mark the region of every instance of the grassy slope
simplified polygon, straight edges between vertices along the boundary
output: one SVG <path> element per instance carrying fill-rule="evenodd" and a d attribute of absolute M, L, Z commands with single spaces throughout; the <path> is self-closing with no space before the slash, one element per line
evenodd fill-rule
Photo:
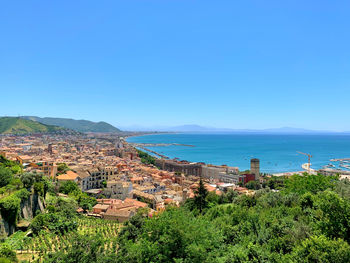
<path fill-rule="evenodd" d="M 46 125 L 33 121 L 15 117 L 1 117 L 0 120 L 0 133 L 5 134 L 17 134 L 36 133 L 40 133 L 53 132 L 63 130 L 62 128 L 50 125 Z"/>
<path fill-rule="evenodd" d="M 33 120 L 47 125 L 54 125 L 74 130 L 81 132 L 116 132 L 120 131 L 120 130 L 113 126 L 105 122 L 95 122 L 84 120 L 77 120 L 65 118 L 55 118 L 47 117 L 43 118 L 32 116 L 22 116 L 22 118 Z"/>

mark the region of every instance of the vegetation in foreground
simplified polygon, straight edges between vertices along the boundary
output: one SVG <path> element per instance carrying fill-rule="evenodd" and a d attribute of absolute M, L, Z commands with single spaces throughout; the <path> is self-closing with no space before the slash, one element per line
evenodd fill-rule
<path fill-rule="evenodd" d="M 1 200 L 1 213 L 10 212 L 12 221 L 18 220 L 18 211 L 7 208 L 17 207 L 18 201 L 35 191 L 46 199 L 46 211 L 35 216 L 31 223 L 29 232 L 17 232 L 2 241 L 0 248 L 0 262 L 16 262 L 21 259 L 30 262 L 168 262 L 318 262 L 350 262 L 350 182 L 346 180 L 340 181 L 337 177 L 317 175 L 292 176 L 291 178 L 267 178 L 262 186 L 251 184 L 252 189 L 263 187 L 252 196 L 238 195 L 231 190 L 220 196 L 206 191 L 201 182 L 194 199 L 190 199 L 180 208 L 170 207 L 164 212 L 149 218 L 146 211 L 141 211 L 121 227 L 118 223 L 78 216 L 75 211 L 77 207 L 86 204 L 87 211 L 94 203 L 93 198 L 84 195 L 74 184 L 68 183 L 61 186 L 59 190 L 67 194 L 67 197 L 56 197 L 55 190 L 45 183 L 44 179 L 37 179 L 27 174 L 14 175 L 11 167 L 3 167 L 0 175 L 7 180 L 2 187 L 3 193 Z"/>

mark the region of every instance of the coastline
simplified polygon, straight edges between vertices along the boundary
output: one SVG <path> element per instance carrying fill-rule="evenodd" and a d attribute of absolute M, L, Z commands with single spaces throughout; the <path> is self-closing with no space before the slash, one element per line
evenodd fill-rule
<path fill-rule="evenodd" d="M 302 156 L 298 156 L 296 151 L 303 148 L 303 143 L 306 143 L 306 147 L 317 145 L 321 150 L 317 149 L 309 152 L 318 157 L 312 160 L 313 167 L 316 171 L 322 169 L 326 169 L 332 159 L 347 159 L 350 154 L 345 146 L 350 142 L 346 139 L 339 137 L 341 144 L 345 139 L 346 145 L 337 151 L 326 148 L 323 144 L 324 137 L 329 141 L 325 143 L 338 145 L 339 141 L 334 141 L 332 136 L 330 137 L 324 136 L 314 136 L 310 143 L 310 136 L 304 136 L 304 139 L 299 141 L 303 136 L 298 136 L 280 135 L 276 136 L 254 135 L 247 135 L 243 136 L 229 135 L 235 137 L 239 142 L 243 138 L 250 143 L 251 138 L 254 143 L 254 137 L 260 137 L 264 139 L 258 143 L 270 151 L 268 152 L 258 149 L 260 154 L 246 153 L 249 149 L 240 148 L 242 144 L 232 146 L 232 144 L 224 145 L 226 153 L 221 152 L 222 145 L 217 146 L 215 141 L 210 141 L 214 137 L 222 136 L 220 134 L 174 133 L 152 133 L 154 134 L 137 135 L 131 137 L 140 137 L 152 135 L 159 135 L 170 134 L 160 139 L 158 136 L 151 139 L 141 139 L 129 142 L 126 138 L 127 144 L 154 144 L 155 148 L 144 147 L 142 150 L 157 158 L 184 160 L 195 163 L 205 163 L 219 166 L 225 164 L 229 166 L 237 166 L 242 170 L 247 170 L 249 166 L 249 159 L 252 157 L 260 158 L 262 165 L 261 172 L 272 174 L 302 173 L 306 171 L 302 166 L 307 162 Z M 173 141 L 182 144 L 196 144 L 196 148 L 192 149 L 169 147 L 165 147 L 163 152 L 161 149 L 162 144 L 174 144 Z M 279 150 L 282 151 L 280 155 L 273 152 L 276 145 L 280 146 Z M 209 139 L 208 143 L 200 141 L 198 137 L 204 137 L 204 139 Z M 283 144 L 279 145 L 278 140 L 288 143 L 287 148 Z M 349 170 L 336 168 L 332 170 L 341 170 L 344 172 L 349 172 Z M 227 137 L 219 138 L 224 141 L 231 138 Z M 270 148 L 271 139 L 275 144 Z M 272 159 L 276 156 L 281 159 Z M 294 146 L 293 141 L 298 141 Z M 180 137 L 170 135 L 181 135 Z M 293 140 L 289 140 L 291 136 Z"/>

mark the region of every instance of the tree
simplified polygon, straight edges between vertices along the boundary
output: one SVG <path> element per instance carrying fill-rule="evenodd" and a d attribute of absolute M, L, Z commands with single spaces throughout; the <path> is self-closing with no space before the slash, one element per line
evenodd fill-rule
<path fill-rule="evenodd" d="M 324 236 L 312 236 L 302 242 L 299 246 L 295 247 L 292 253 L 291 258 L 294 262 L 326 262 L 331 263 L 346 262 L 350 262 L 350 247 L 348 243 L 341 239 L 337 239 L 333 240 L 328 239 Z M 286 258 L 290 258 L 288 255 Z M 288 263 L 288 260 L 284 261 Z"/>
<path fill-rule="evenodd" d="M 0 247 L 0 262 L 5 262 L 3 263 L 10 262 L 18 262 L 16 255 L 16 253 L 12 250 L 8 244 L 1 244 Z"/>
<path fill-rule="evenodd" d="M 257 190 L 261 189 L 261 186 L 259 182 L 255 181 L 250 181 L 245 185 L 246 187 L 247 188 L 253 190 Z"/>
<path fill-rule="evenodd" d="M 20 178 L 25 188 L 30 189 L 34 183 L 35 181 L 34 174 L 30 173 L 23 173 Z"/>
<path fill-rule="evenodd" d="M 80 194 L 76 195 L 75 199 L 78 203 L 79 206 L 85 211 L 90 210 L 97 202 L 95 198 L 93 197 L 88 196 L 86 193 L 78 193 Z"/>
<path fill-rule="evenodd" d="M 316 216 L 319 220 L 317 223 L 318 226 L 322 231 L 325 235 L 331 238 L 341 238 L 349 242 L 350 240 L 350 203 L 340 197 L 335 193 L 330 191 L 326 191 L 321 193 L 316 196 L 316 205 L 317 211 L 315 212 Z M 321 213 L 318 212 L 321 211 Z"/>
<path fill-rule="evenodd" d="M 307 192 L 310 192 L 314 194 L 327 189 L 332 189 L 335 187 L 335 183 L 338 181 L 338 177 L 334 176 L 316 175 L 310 174 L 306 174 L 302 176 L 300 175 L 294 175 L 287 180 L 285 182 L 285 187 L 284 191 L 287 192 L 294 192 L 299 194 L 303 194 Z"/>
<path fill-rule="evenodd" d="M 34 192 L 39 195 L 42 196 L 44 196 L 44 184 L 41 182 L 35 182 L 34 185 Z"/>
<path fill-rule="evenodd" d="M 58 170 L 57 174 L 63 174 L 70 170 L 67 164 L 65 163 L 57 163 L 57 172 Z"/>
<path fill-rule="evenodd" d="M 72 193 L 76 191 L 80 191 L 79 187 L 78 186 L 75 182 L 71 181 L 67 181 L 63 183 L 62 183 L 59 189 L 59 192 L 66 194 L 68 194 Z"/>
<path fill-rule="evenodd" d="M 0 187 L 6 186 L 7 185 L 12 181 L 13 177 L 13 175 L 10 169 L 0 166 Z"/>
<path fill-rule="evenodd" d="M 103 252 L 103 241 L 101 237 L 97 235 L 95 236 L 75 235 L 70 238 L 70 246 L 67 247 L 65 251 L 60 250 L 60 251 L 54 253 L 50 253 L 45 256 L 44 262 L 51 263 L 63 263 L 72 262 L 89 263 L 94 262 L 98 263 L 111 262 L 117 262 L 115 253 L 108 253 L 106 256 Z"/>
<path fill-rule="evenodd" d="M 214 225 L 203 217 L 196 217 L 190 212 L 184 209 L 175 208 L 171 208 L 162 213 L 158 216 L 151 219 L 146 219 L 140 228 L 131 228 L 121 233 L 117 255 L 118 257 L 118 262 L 208 262 L 215 262 L 215 257 L 219 255 L 219 249 L 223 241 L 222 232 L 217 230 Z M 125 239 L 122 237 L 130 237 L 131 235 L 132 239 Z"/>
<path fill-rule="evenodd" d="M 208 195 L 208 191 L 205 187 L 203 182 L 201 178 L 199 184 L 199 185 L 197 189 L 195 191 L 194 203 L 198 210 L 199 210 L 201 214 L 202 212 L 207 206 L 207 201 L 206 199 Z"/>

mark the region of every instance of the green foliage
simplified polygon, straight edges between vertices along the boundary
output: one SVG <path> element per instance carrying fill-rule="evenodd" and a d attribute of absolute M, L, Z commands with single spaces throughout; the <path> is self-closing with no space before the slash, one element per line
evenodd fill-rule
<path fill-rule="evenodd" d="M 41 196 L 44 196 L 44 183 L 42 182 L 35 182 L 33 186 L 34 192 L 35 193 Z"/>
<path fill-rule="evenodd" d="M 17 190 L 14 194 L 13 192 L 13 196 L 14 196 L 20 199 L 21 201 L 24 200 L 28 199 L 30 195 L 30 192 L 26 189 L 22 189 L 18 191 Z"/>
<path fill-rule="evenodd" d="M 16 224 L 18 216 L 19 216 L 20 208 L 21 201 L 26 199 L 29 197 L 30 193 L 25 189 L 21 189 L 21 190 L 15 192 L 8 196 L 3 197 L 0 201 L 0 211 L 3 218 L 8 222 L 12 224 Z"/>
<path fill-rule="evenodd" d="M 18 174 L 22 172 L 22 168 L 17 162 L 6 159 L 4 156 L 0 155 L 0 167 L 5 167 L 10 169 L 13 174 Z"/>
<path fill-rule="evenodd" d="M 320 191 L 323 191 L 327 189 L 332 189 L 335 187 L 335 183 L 338 179 L 338 177 L 334 176 L 328 176 L 316 175 L 306 174 L 302 176 L 298 175 L 294 175 L 287 180 L 285 182 L 285 191 L 288 192 L 292 192 L 296 193 L 301 194 L 308 192 L 312 193 L 316 193 Z"/>
<path fill-rule="evenodd" d="M 14 189 L 14 190 L 18 190 L 23 188 L 23 184 L 21 180 L 19 179 L 21 178 L 16 177 L 14 178 L 13 178 L 10 184 L 10 187 Z"/>
<path fill-rule="evenodd" d="M 120 239 L 118 251 L 118 262 L 212 262 L 216 262 L 217 250 L 221 245 L 223 238 L 222 234 L 209 222 L 201 217 L 196 217 L 191 213 L 185 210 L 179 209 L 170 209 L 158 216 L 151 219 L 147 219 L 142 223 L 120 234 Z M 134 230 L 134 234 L 130 235 L 130 230 Z"/>
<path fill-rule="evenodd" d="M 138 155 L 141 160 L 142 163 L 146 164 L 150 164 L 155 165 L 155 161 L 156 159 L 152 156 L 147 153 L 143 152 L 144 151 L 137 150 Z"/>
<path fill-rule="evenodd" d="M 205 187 L 203 182 L 201 178 L 197 189 L 194 191 L 195 195 L 194 199 L 194 203 L 196 207 L 199 211 L 201 214 L 205 207 L 206 209 L 208 204 L 207 199 L 208 191 Z"/>
<path fill-rule="evenodd" d="M 145 219 L 139 216 L 133 221 L 126 223 L 120 234 L 118 257 L 119 262 L 230 262 L 349 262 L 350 220 L 350 201 L 340 196 L 332 190 L 338 182 L 336 177 L 316 176 L 303 175 L 305 176 L 294 176 L 289 179 L 283 179 L 283 184 L 277 180 L 273 179 L 273 186 L 282 190 L 274 192 L 268 188 L 256 191 L 255 196 L 237 195 L 230 191 L 222 196 L 217 196 L 213 193 L 205 193 L 205 206 L 204 213 L 199 213 L 194 199 L 188 200 L 183 208 L 167 210 L 158 217 L 151 219 Z M 346 196 L 350 184 L 342 184 L 341 192 Z M 201 232 L 201 226 L 208 230 L 205 234 Z M 192 250 L 192 246 L 186 246 L 190 243 L 197 247 Z M 217 231 L 212 234 L 210 226 Z M 190 233 L 188 239 L 185 233 Z M 205 242 L 196 238 L 203 238 Z M 200 192 L 198 188 L 196 195 Z"/>
<path fill-rule="evenodd" d="M 253 190 L 257 190 L 261 189 L 261 186 L 259 182 L 255 181 L 250 181 L 244 186 L 247 188 Z"/>
<path fill-rule="evenodd" d="M 283 189 L 285 185 L 285 181 L 287 180 L 289 180 L 282 176 L 272 176 L 269 178 L 265 177 L 265 181 L 264 186 L 266 186 L 270 188 L 271 189 L 277 189 L 275 190 Z"/>
<path fill-rule="evenodd" d="M 96 198 L 88 196 L 86 193 L 80 193 L 75 196 L 75 200 L 77 201 L 79 206 L 85 210 L 83 211 L 91 210 L 93 206 L 97 204 Z"/>
<path fill-rule="evenodd" d="M 232 189 L 228 189 L 228 191 L 227 192 L 222 194 L 219 198 L 219 204 L 231 203 L 236 199 L 238 195 L 237 192 Z"/>
<path fill-rule="evenodd" d="M 78 207 L 78 205 L 75 199 L 70 197 L 66 198 L 64 197 L 52 196 L 50 195 L 48 199 L 47 197 L 46 203 L 47 201 L 47 206 L 53 206 L 55 210 L 55 211 L 62 212 L 68 214 L 74 213 L 74 215 L 76 214 L 76 210 Z"/>
<path fill-rule="evenodd" d="M 106 180 L 103 180 L 101 183 L 104 188 L 108 187 L 107 186 L 107 184 Z"/>
<path fill-rule="evenodd" d="M 60 193 L 68 194 L 77 201 L 78 205 L 84 209 L 85 211 L 90 210 L 91 210 L 93 206 L 97 203 L 96 199 L 93 197 L 88 196 L 87 194 L 82 192 L 79 187 L 75 182 L 71 181 L 65 181 L 67 182 L 62 183 L 59 189 Z"/>
<path fill-rule="evenodd" d="M 14 224 L 17 222 L 17 219 L 20 208 L 21 199 L 16 196 L 13 193 L 12 195 L 4 197 L 5 198 L 0 199 L 0 209 L 2 217 L 8 222 Z"/>
<path fill-rule="evenodd" d="M 67 216 L 62 213 L 57 212 L 55 213 L 45 213 L 37 215 L 33 220 L 30 226 L 31 229 L 35 235 L 38 235 L 41 231 L 45 230 L 53 233 L 60 234 L 77 229 L 77 222 L 73 217 L 73 221 L 70 217 L 71 220 L 67 220 Z"/>
<path fill-rule="evenodd" d="M 334 191 L 335 192 L 340 196 L 345 199 L 350 200 L 350 181 L 348 179 L 344 179 L 335 182 Z"/>
<path fill-rule="evenodd" d="M 6 185 L 10 184 L 10 183 L 13 179 L 13 175 L 10 169 L 5 167 L 0 166 L 0 187 L 6 186 Z"/>
<path fill-rule="evenodd" d="M 80 132 L 119 132 L 120 130 L 113 126 L 105 122 L 95 122 L 84 120 L 78 120 L 63 118 L 55 118 L 47 117 L 43 118 L 32 116 L 24 116 L 23 118 L 40 122 L 41 123 L 48 125 L 54 125 L 74 130 Z"/>
<path fill-rule="evenodd" d="M 0 247 L 0 262 L 18 262 L 17 260 L 16 253 L 11 249 L 9 245 L 5 244 L 1 244 Z"/>
<path fill-rule="evenodd" d="M 301 262 L 299 263 L 308 262 L 333 263 L 346 262 L 350 262 L 350 247 L 348 243 L 341 239 L 336 239 L 334 240 L 328 239 L 324 236 L 313 236 L 305 240 L 299 245 L 294 248 L 291 256 L 285 257 L 290 259 L 294 262 Z"/>
<path fill-rule="evenodd" d="M 35 178 L 34 174 L 30 173 L 23 173 L 20 177 L 20 179 L 22 182 L 25 188 L 30 189 L 34 183 L 35 182 Z"/>
<path fill-rule="evenodd" d="M 36 249 L 44 255 L 43 262 L 181 262 L 228 262 L 273 262 L 278 263 L 291 262 L 350 262 L 350 201 L 347 194 L 350 190 L 350 182 L 341 182 L 335 177 L 303 175 L 285 179 L 277 187 L 280 191 L 271 190 L 269 187 L 255 191 L 254 196 L 240 195 L 231 190 L 219 196 L 212 192 L 208 193 L 201 181 L 193 199 L 187 200 L 184 206 L 179 208 L 173 207 L 148 219 L 146 211 L 141 211 L 124 224 L 117 239 L 113 238 L 118 232 L 115 227 L 109 239 L 103 238 L 110 231 L 110 226 L 99 228 L 95 226 L 107 221 L 78 217 L 75 211 L 78 205 L 87 210 L 97 201 L 74 187 L 67 187 L 69 196 L 64 198 L 49 195 L 47 202 L 48 212 L 35 217 L 31 225 L 34 235 Z M 14 193 L 6 203 L 11 208 L 13 199 L 23 200 L 29 193 L 21 190 Z M 6 243 L 23 248 L 25 238 L 18 234 L 18 239 L 22 238 L 23 244 L 14 241 Z M 77 226 L 82 220 L 88 226 L 83 230 Z M 60 239 L 61 244 L 51 245 Z M 278 180 L 273 179 L 275 188 Z"/>
<path fill-rule="evenodd" d="M 349 242 L 350 240 L 350 203 L 340 197 L 334 192 L 327 191 L 320 193 L 314 197 L 315 203 L 315 208 L 317 209 L 315 213 L 315 217 L 317 220 L 316 224 L 322 232 L 327 236 L 331 238 L 341 238 Z"/>
<path fill-rule="evenodd" d="M 79 235 L 75 235 L 70 242 L 70 247 L 67 248 L 66 251 L 60 251 L 46 255 L 45 260 L 46 263 L 65 263 L 70 262 L 89 263 L 93 262 L 100 263 L 116 262 L 116 254 L 104 251 L 104 241 L 100 236 L 96 235 L 89 236 Z"/>
<path fill-rule="evenodd" d="M 75 192 L 79 192 L 80 190 L 78 186 L 75 182 L 71 181 L 68 181 L 64 182 L 60 185 L 59 192 L 66 194 L 74 193 Z"/>
<path fill-rule="evenodd" d="M 46 177 L 41 173 L 23 173 L 20 178 L 22 182 L 24 187 L 29 190 L 33 187 L 34 193 L 39 195 L 45 198 L 48 191 L 53 188 L 52 181 L 51 183 L 47 177 Z"/>
<path fill-rule="evenodd" d="M 35 121 L 30 120 L 26 120 L 18 117 L 1 117 L 0 120 L 0 133 L 7 134 L 26 134 L 30 133 L 47 132 L 52 132 L 61 131 L 64 129 L 63 128 L 55 126 L 50 125 L 46 125 Z"/>
<path fill-rule="evenodd" d="M 56 174 L 63 174 L 68 171 L 70 170 L 67 164 L 65 163 L 57 163 L 57 169 L 58 173 Z"/>

